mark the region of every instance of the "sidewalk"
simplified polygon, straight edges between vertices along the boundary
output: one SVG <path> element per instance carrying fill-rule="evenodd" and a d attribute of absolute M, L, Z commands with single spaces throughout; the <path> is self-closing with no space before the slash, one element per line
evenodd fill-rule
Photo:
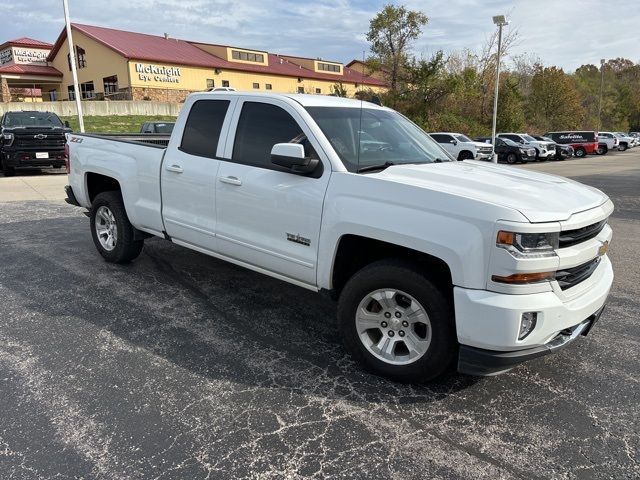
<path fill-rule="evenodd" d="M 66 198 L 64 187 L 68 181 L 68 177 L 63 174 L 35 175 L 21 175 L 19 174 L 14 177 L 0 177 L 0 203 L 16 201 L 42 200 L 53 201 L 62 201 Z"/>

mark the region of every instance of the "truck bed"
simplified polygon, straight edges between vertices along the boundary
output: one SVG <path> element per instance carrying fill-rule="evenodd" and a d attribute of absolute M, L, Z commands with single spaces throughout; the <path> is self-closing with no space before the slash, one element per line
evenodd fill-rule
<path fill-rule="evenodd" d="M 164 229 L 161 214 L 160 175 L 162 161 L 171 135 L 159 134 L 81 134 L 71 133 L 66 137 L 70 147 L 70 161 L 71 169 L 69 180 L 78 201 L 83 206 L 88 208 L 91 204 L 91 193 L 87 188 L 89 177 L 96 175 L 102 175 L 117 180 L 127 207 L 127 213 L 132 224 L 142 230 L 159 235 Z"/>

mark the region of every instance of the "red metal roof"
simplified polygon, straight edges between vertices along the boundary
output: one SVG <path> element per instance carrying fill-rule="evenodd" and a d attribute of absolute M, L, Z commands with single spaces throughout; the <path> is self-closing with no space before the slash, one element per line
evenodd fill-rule
<path fill-rule="evenodd" d="M 53 67 L 49 66 L 38 65 L 22 64 L 14 64 L 12 65 L 0 67 L 0 74 L 4 73 L 11 74 L 37 75 L 42 76 L 47 76 L 62 77 L 63 75 L 60 71 Z"/>
<path fill-rule="evenodd" d="M 27 37 L 21 37 L 21 38 L 10 40 L 0 45 L 0 49 L 11 46 L 17 46 L 31 48 L 36 48 L 49 49 L 53 47 L 53 45 L 49 43 Z"/>
<path fill-rule="evenodd" d="M 109 48 L 127 59 L 211 68 L 218 68 L 276 75 L 292 76 L 336 82 L 344 81 L 383 86 L 383 82 L 372 77 L 365 76 L 355 70 L 345 67 L 343 76 L 316 72 L 303 67 L 272 53 L 268 53 L 268 66 L 231 62 L 205 51 L 196 44 L 209 45 L 203 42 L 193 42 L 177 39 L 106 28 L 73 23 L 73 28 Z M 48 61 L 53 60 L 66 39 L 66 31 L 63 30 L 49 54 Z"/>
<path fill-rule="evenodd" d="M 132 32 L 123 31 L 114 29 L 73 23 L 73 28 L 116 52 L 126 58 L 131 59 L 165 63 L 170 63 L 211 68 L 218 68 L 222 66 L 219 58 L 209 54 L 187 42 L 182 40 Z M 66 39 L 66 30 L 63 31 L 49 54 L 49 60 L 53 59 Z"/>

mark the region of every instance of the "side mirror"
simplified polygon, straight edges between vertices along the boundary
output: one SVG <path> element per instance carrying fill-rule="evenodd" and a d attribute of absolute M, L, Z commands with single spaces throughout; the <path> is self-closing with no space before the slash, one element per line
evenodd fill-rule
<path fill-rule="evenodd" d="M 449 142 L 453 144 L 453 145 L 457 145 L 458 141 L 457 143 L 457 140 L 453 139 Z"/>
<path fill-rule="evenodd" d="M 64 124 L 64 125 L 66 128 L 70 128 L 70 124 L 68 120 L 67 122 L 65 119 Z"/>
<path fill-rule="evenodd" d="M 319 160 L 317 159 L 306 158 L 303 145 L 296 143 L 280 143 L 274 145 L 271 152 L 271 161 L 272 163 L 288 169 L 295 173 L 306 174 L 313 172 L 319 164 Z"/>

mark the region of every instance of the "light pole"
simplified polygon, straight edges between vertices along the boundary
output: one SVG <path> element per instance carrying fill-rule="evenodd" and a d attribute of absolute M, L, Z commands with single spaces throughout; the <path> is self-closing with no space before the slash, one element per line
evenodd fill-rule
<path fill-rule="evenodd" d="M 63 0 L 63 4 L 67 37 L 69 49 L 69 56 L 71 67 L 74 86 L 74 93 L 77 109 L 80 132 L 84 133 L 84 123 L 78 80 L 76 64 L 76 57 L 72 37 L 71 24 L 69 18 L 68 0 Z"/>
<path fill-rule="evenodd" d="M 502 33 L 502 28 L 509 24 L 505 15 L 498 15 L 493 17 L 493 23 L 498 26 L 498 45 L 496 67 L 495 92 L 494 97 L 493 122 L 492 127 L 492 137 L 493 155 L 492 159 L 493 163 L 498 163 L 498 158 L 495 152 L 496 125 L 497 121 L 498 96 L 499 88 L 500 64 Z"/>
<path fill-rule="evenodd" d="M 602 107 L 603 93 L 604 75 L 604 71 L 605 59 L 601 59 L 600 61 L 601 67 L 601 78 L 600 93 L 599 100 L 598 119 L 597 130 L 599 131 L 601 127 L 601 115 Z"/>

